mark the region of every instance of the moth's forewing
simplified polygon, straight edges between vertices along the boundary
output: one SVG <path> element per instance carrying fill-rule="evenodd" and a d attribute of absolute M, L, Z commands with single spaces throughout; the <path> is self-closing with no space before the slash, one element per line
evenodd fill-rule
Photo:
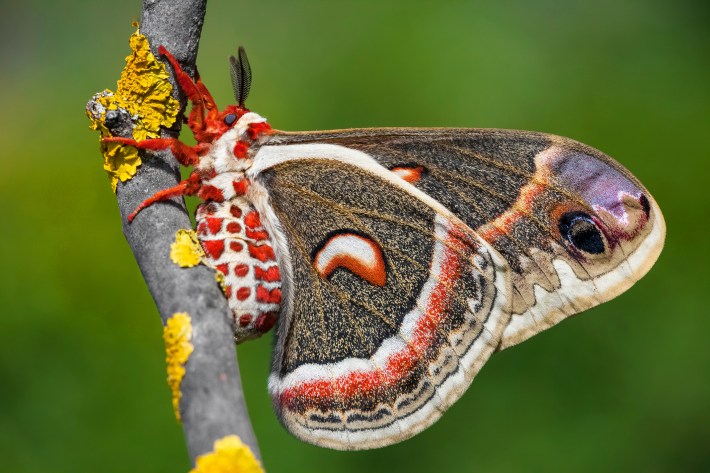
<path fill-rule="evenodd" d="M 442 204 L 494 247 L 505 259 L 513 272 L 513 315 L 501 341 L 500 349 L 516 344 L 574 314 L 611 299 L 627 289 L 647 272 L 660 254 L 665 239 L 665 226 L 662 214 L 652 196 L 635 177 L 614 160 L 597 150 L 572 140 L 542 133 L 488 129 L 393 129 L 362 129 L 296 133 L 278 133 L 271 138 L 271 145 L 325 143 L 362 151 Z"/>
<path fill-rule="evenodd" d="M 475 374 L 494 351 L 508 322 L 511 301 L 509 273 L 506 262 L 467 226 L 438 202 L 386 170 L 364 153 L 337 145 L 262 146 L 250 171 L 255 185 L 263 186 L 265 200 L 253 203 L 272 225 L 271 234 L 283 236 L 280 263 L 287 290 L 277 332 L 270 388 L 279 417 L 291 432 L 308 442 L 337 449 L 364 449 L 387 445 L 410 437 L 430 425 L 465 391 Z"/>

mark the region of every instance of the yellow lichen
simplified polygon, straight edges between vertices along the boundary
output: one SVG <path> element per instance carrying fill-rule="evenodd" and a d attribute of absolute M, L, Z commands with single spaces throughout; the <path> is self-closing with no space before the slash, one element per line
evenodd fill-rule
<path fill-rule="evenodd" d="M 115 192 L 118 181 L 125 181 L 130 179 L 135 175 L 137 167 L 142 163 L 137 150 L 134 146 L 126 146 L 116 143 L 105 143 L 100 141 L 100 149 L 104 157 L 104 170 L 106 170 L 109 176 L 112 188 Z M 101 138 L 112 135 L 105 124 L 106 112 L 110 110 L 116 110 L 118 106 L 114 93 L 108 90 L 104 90 L 103 92 L 96 94 L 92 97 L 93 108 L 87 111 L 87 115 L 91 121 L 90 129 L 99 131 Z"/>
<path fill-rule="evenodd" d="M 133 131 L 133 137 L 138 141 L 159 136 L 160 126 L 169 127 L 175 122 L 179 109 L 179 102 L 172 97 L 172 85 L 169 81 L 169 75 L 164 64 L 156 59 L 151 52 L 147 38 L 137 31 L 130 37 L 130 46 L 133 53 L 126 57 L 126 65 L 118 82 L 116 95 L 120 106 L 128 111 L 130 115 L 137 117 L 136 126 Z"/>
<path fill-rule="evenodd" d="M 217 283 L 222 291 L 226 296 L 226 291 L 225 276 L 221 271 L 217 270 L 216 269 L 215 278 L 215 279 Z"/>
<path fill-rule="evenodd" d="M 188 473 L 265 473 L 260 463 L 256 458 L 250 448 L 236 435 L 229 435 L 215 442 L 212 452 L 202 455 L 197 458 L 195 468 Z"/>
<path fill-rule="evenodd" d="M 170 257 L 172 261 L 182 267 L 193 267 L 200 263 L 205 254 L 198 240 L 198 236 L 194 230 L 179 229 L 175 236 L 175 241 L 171 246 Z"/>
<path fill-rule="evenodd" d="M 126 65 L 117 84 L 116 93 L 107 90 L 95 95 L 93 99 L 99 106 L 93 112 L 86 111 L 92 123 L 89 127 L 100 132 L 101 137 L 110 136 L 110 132 L 105 125 L 106 111 L 122 109 L 128 112 L 134 123 L 133 138 L 138 141 L 158 137 L 161 126 L 170 127 L 175 123 L 179 110 L 179 102 L 172 97 L 172 87 L 166 67 L 150 51 L 148 40 L 137 30 L 130 38 L 131 55 L 126 57 Z M 141 162 L 136 148 L 115 143 L 101 143 L 101 151 L 104 156 L 104 169 L 108 172 L 114 192 L 119 180 L 124 181 L 132 178 Z"/>
<path fill-rule="evenodd" d="M 163 336 L 166 346 L 167 379 L 172 393 L 172 399 L 174 411 L 177 419 L 181 420 L 179 408 L 179 404 L 181 396 L 180 386 L 185 373 L 185 364 L 194 348 L 190 342 L 192 334 L 192 329 L 190 316 L 186 313 L 175 313 L 167 322 L 164 328 Z"/>

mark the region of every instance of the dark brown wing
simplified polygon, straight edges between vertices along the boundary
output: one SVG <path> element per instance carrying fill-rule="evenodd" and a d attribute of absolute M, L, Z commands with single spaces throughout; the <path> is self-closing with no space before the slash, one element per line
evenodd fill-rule
<path fill-rule="evenodd" d="M 513 316 L 501 342 L 501 348 L 514 345 L 572 315 L 615 297 L 644 275 L 656 260 L 663 246 L 665 227 L 660 210 L 647 190 L 621 165 L 597 150 L 568 139 L 541 133 L 487 129 L 360 129 L 297 133 L 278 132 L 270 138 L 269 147 L 321 143 L 362 151 L 442 204 L 492 245 L 507 261 L 513 272 Z"/>

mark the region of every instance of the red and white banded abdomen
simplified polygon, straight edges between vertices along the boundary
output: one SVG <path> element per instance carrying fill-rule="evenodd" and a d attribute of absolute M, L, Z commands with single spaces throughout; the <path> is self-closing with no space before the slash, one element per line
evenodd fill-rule
<path fill-rule="evenodd" d="M 237 342 L 260 336 L 272 328 L 277 319 L 282 297 L 280 272 L 276 259 L 270 235 L 262 225 L 260 215 L 243 196 L 236 196 L 222 202 L 209 202 L 199 205 L 196 211 L 197 232 L 209 264 L 224 274 L 224 290 L 233 317 L 235 338 Z"/>

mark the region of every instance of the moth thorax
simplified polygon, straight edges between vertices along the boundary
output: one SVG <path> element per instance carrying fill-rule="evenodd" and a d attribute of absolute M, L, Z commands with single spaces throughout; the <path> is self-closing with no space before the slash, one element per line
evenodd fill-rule
<path fill-rule="evenodd" d="M 260 336 L 272 328 L 276 321 L 281 303 L 281 278 L 274 251 L 274 246 L 271 237 L 261 223 L 260 215 L 248 201 L 242 197 L 238 196 L 218 203 L 213 201 L 199 205 L 196 212 L 197 231 L 208 263 L 223 275 L 222 287 L 232 313 L 235 338 L 237 342 Z"/>

